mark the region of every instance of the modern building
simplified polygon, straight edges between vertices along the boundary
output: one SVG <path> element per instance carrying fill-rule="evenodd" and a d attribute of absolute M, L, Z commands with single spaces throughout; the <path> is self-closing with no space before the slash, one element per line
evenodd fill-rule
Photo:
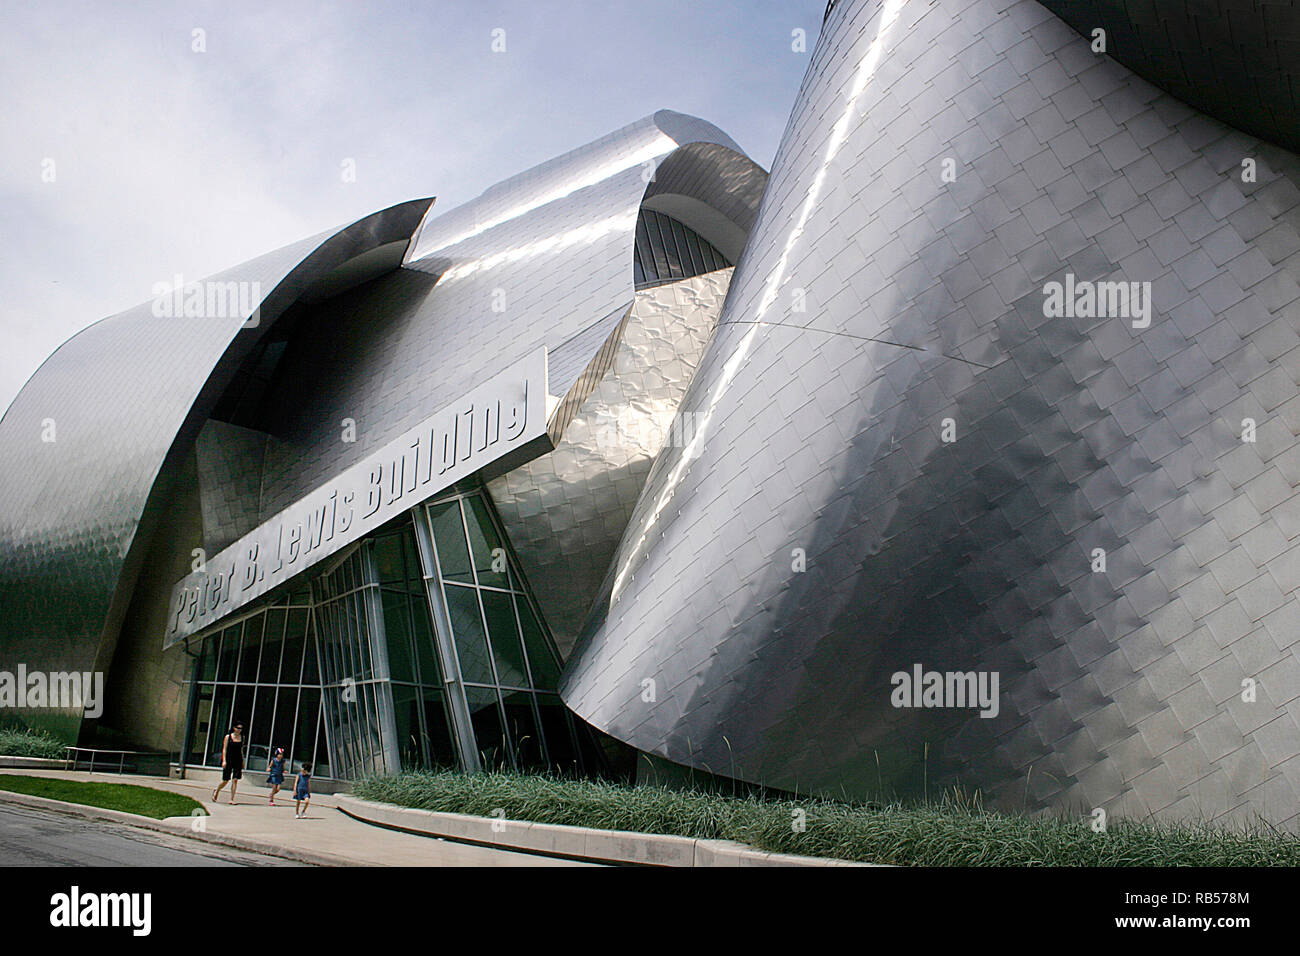
<path fill-rule="evenodd" d="M 74 708 L 29 715 L 72 738 L 110 740 L 174 752 L 189 767 L 219 765 L 221 737 L 236 718 L 247 724 L 254 767 L 279 745 L 329 778 L 424 764 L 594 770 L 590 730 L 572 720 L 556 694 L 559 671 L 718 316 L 731 273 L 757 212 L 766 177 L 720 129 L 666 110 L 500 184 L 442 216 L 427 198 L 396 206 L 103 320 L 75 336 L 46 360 L 0 421 L 0 604 L 4 609 L 0 665 L 11 672 L 106 672 L 106 705 L 96 722 Z"/>
<path fill-rule="evenodd" d="M 997 807 L 1300 825 L 1300 131 L 1295 67 L 1300 21 L 1289 5 L 1228 0 L 1164 10 L 1149 4 L 966 0 L 836 0 L 831 6 L 769 179 L 716 127 L 664 112 L 504 183 L 442 216 L 424 200 L 384 211 L 86 329 L 50 357 L 0 421 L 0 665 L 109 672 L 106 727 L 203 766 L 232 716 L 250 723 L 254 751 L 286 742 L 336 777 L 417 764 L 595 769 L 603 734 L 664 763 L 795 792 L 917 796 L 960 784 Z M 250 284 L 258 289 L 229 317 L 205 315 Z"/>

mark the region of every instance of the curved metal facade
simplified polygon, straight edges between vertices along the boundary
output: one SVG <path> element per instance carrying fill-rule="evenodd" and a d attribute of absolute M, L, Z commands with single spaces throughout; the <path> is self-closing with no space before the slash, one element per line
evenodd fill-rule
<path fill-rule="evenodd" d="M 1300 803 L 1300 497 L 1300 164 L 1295 156 L 1203 116 L 1102 55 L 1044 7 L 1028 0 L 840 0 L 831 7 L 716 333 L 681 407 L 696 437 L 657 458 L 560 691 L 580 717 L 636 747 L 697 768 L 798 791 L 916 793 L 954 782 L 980 788 L 999 807 L 1088 809 L 1295 824 Z M 894 676 L 915 668 L 1000 676 L 995 717 L 965 707 L 896 707 Z M 1150 326 L 1136 329 L 1126 315 L 1050 317 L 1044 289 L 1053 282 L 1150 282 Z M 1243 158 L 1256 160 L 1257 179 L 1243 182 Z"/>
<path fill-rule="evenodd" d="M 392 207 L 342 229 L 314 236 L 187 287 L 202 290 L 236 284 L 239 297 L 256 289 L 257 322 L 232 305 L 216 315 L 168 314 L 155 300 L 96 323 L 74 336 L 51 355 L 13 400 L 0 425 L 0 604 L 5 616 L 0 664 L 78 671 L 106 670 L 113 651 L 117 626 L 128 602 L 157 501 L 166 495 L 167 471 L 184 455 L 217 392 L 278 315 L 315 282 L 363 254 L 406 241 L 432 200 L 420 200 Z"/>
<path fill-rule="evenodd" d="M 656 456 L 666 443 L 689 437 L 672 429 L 676 411 L 715 327 L 731 275 L 730 268 L 637 291 L 635 303 L 608 343 L 609 358 L 595 369 L 599 379 L 570 418 L 554 451 L 489 482 L 488 486 L 509 536 L 532 585 L 560 653 L 566 659 L 578 637 Z"/>
<path fill-rule="evenodd" d="M 548 349 L 551 394 L 561 399 L 568 394 L 632 305 L 635 226 L 642 201 L 657 186 L 713 212 L 719 222 L 701 232 L 707 238 L 729 228 L 745 232 L 755 216 L 766 177 L 720 130 L 700 120 L 663 111 L 496 185 L 474 200 L 423 222 L 402 269 L 314 307 L 303 322 L 311 331 L 291 341 L 255 425 L 277 439 L 267 447 L 259 512 L 264 518 L 414 425 L 430 412 L 543 346 Z M 355 442 L 339 442 L 340 422 L 347 417 L 356 423 Z"/>
<path fill-rule="evenodd" d="M 721 130 L 693 117 L 662 111 L 502 183 L 442 216 L 427 215 L 429 199 L 392 208 L 333 234 L 318 236 L 206 280 L 205 285 L 235 281 L 271 291 L 257 301 L 259 323 L 245 330 L 243 314 L 221 319 L 158 317 L 153 302 L 94 325 L 61 347 L 23 389 L 0 425 L 0 604 L 8 614 L 0 639 L 0 664 L 72 670 L 108 670 L 123 619 L 150 627 L 165 611 L 171 584 L 159 581 L 194 546 L 214 553 L 493 375 L 546 346 L 557 415 L 555 440 L 600 378 L 585 374 L 633 305 L 635 226 L 643 203 L 656 202 L 718 249 L 739 250 L 756 215 L 766 177 Z M 150 531 L 180 494 L 203 528 L 194 541 L 159 540 L 150 560 Z M 163 636 L 131 634 L 124 653 L 139 668 Z M 716 318 L 720 297 L 690 331 L 693 357 Z M 133 591 L 139 566 L 154 568 L 139 594 Z M 57 441 L 41 442 L 44 420 L 55 421 Z"/>

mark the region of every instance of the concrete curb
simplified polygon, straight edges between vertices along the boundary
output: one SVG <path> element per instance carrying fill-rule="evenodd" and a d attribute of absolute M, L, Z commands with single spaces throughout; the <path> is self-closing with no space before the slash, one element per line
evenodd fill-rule
<path fill-rule="evenodd" d="M 797 867 L 874 866 L 878 864 L 765 852 L 734 842 L 528 822 L 500 820 L 463 814 L 437 812 L 378 803 L 343 794 L 335 795 L 339 810 L 359 821 L 412 833 L 510 850 L 578 860 L 628 865 L 682 867 L 792 866 Z"/>
<path fill-rule="evenodd" d="M 0 802 L 55 812 L 90 821 L 108 822 L 157 832 L 316 866 L 335 867 L 367 866 L 371 864 L 331 854 L 319 853 L 217 832 L 193 830 L 190 818 L 168 818 L 161 820 L 126 812 L 72 803 L 8 791 L 0 790 Z"/>
<path fill-rule="evenodd" d="M 8 755 L 0 755 L 0 768 L 12 769 L 66 770 L 66 761 L 60 758 L 27 757 Z"/>

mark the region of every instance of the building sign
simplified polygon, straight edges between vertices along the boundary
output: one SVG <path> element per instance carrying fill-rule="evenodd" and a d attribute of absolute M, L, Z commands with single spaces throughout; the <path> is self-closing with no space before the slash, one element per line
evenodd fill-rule
<path fill-rule="evenodd" d="M 546 434 L 547 356 L 543 348 L 437 412 L 268 520 L 208 561 L 205 568 L 183 578 L 174 586 L 164 648 L 204 629 L 430 497 Z"/>

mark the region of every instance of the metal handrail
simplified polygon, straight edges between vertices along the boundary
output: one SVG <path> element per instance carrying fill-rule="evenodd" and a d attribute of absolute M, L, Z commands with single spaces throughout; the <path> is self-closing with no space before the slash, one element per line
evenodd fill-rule
<path fill-rule="evenodd" d="M 90 754 L 90 773 L 95 773 L 95 762 L 97 754 L 119 754 L 118 773 L 123 774 L 127 756 L 158 756 L 149 752 L 141 751 L 95 748 L 72 746 L 65 746 L 64 771 L 74 769 L 78 759 L 78 754 Z"/>

